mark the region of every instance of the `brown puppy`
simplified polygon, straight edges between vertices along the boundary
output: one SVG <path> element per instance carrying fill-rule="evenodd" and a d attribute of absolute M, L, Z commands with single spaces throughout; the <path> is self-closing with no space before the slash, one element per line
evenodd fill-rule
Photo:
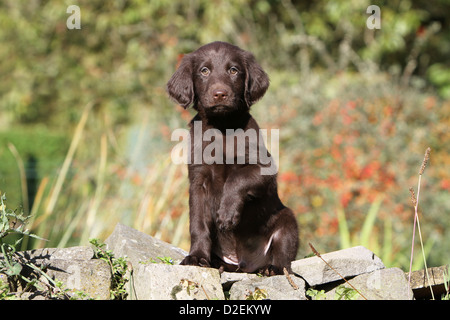
<path fill-rule="evenodd" d="M 189 255 L 180 263 L 186 265 L 211 266 L 227 271 L 260 272 L 267 274 L 282 274 L 285 267 L 290 271 L 290 262 L 295 259 L 298 246 L 298 230 L 296 220 L 291 210 L 283 205 L 277 193 L 276 169 L 273 171 L 273 159 L 264 146 L 258 125 L 249 112 L 250 106 L 264 95 L 269 85 L 268 76 L 257 63 L 252 54 L 233 45 L 223 42 L 214 42 L 201 47 L 194 52 L 184 56 L 179 67 L 167 84 L 167 90 L 171 98 L 185 108 L 191 105 L 199 112 L 191 122 L 190 139 L 190 160 L 188 167 L 190 186 L 189 194 L 191 247 Z"/>

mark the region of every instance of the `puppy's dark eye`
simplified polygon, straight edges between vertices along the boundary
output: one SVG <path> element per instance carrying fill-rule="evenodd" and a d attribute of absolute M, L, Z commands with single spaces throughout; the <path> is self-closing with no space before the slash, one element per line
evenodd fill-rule
<path fill-rule="evenodd" d="M 229 72 L 231 75 L 235 75 L 238 74 L 239 70 L 235 67 L 231 67 L 229 70 Z"/>
<path fill-rule="evenodd" d="M 202 67 L 200 70 L 200 73 L 205 76 L 208 76 L 210 74 L 210 70 L 206 67 Z"/>

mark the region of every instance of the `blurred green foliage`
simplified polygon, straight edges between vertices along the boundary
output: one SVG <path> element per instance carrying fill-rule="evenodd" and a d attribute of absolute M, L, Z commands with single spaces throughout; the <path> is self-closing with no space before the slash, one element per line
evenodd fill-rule
<path fill-rule="evenodd" d="M 5 0 L 0 3 L 0 69 L 0 86 L 2 123 L 18 122 L 25 123 L 42 122 L 63 127 L 74 121 L 82 105 L 96 100 L 98 109 L 104 109 L 114 116 L 114 121 L 120 123 L 129 120 L 131 112 L 147 107 L 166 109 L 167 105 L 162 88 L 177 64 L 177 54 L 188 52 L 207 42 L 218 40 L 230 41 L 255 53 L 266 67 L 301 72 L 305 76 L 313 69 L 321 68 L 333 72 L 351 69 L 359 71 L 375 66 L 376 70 L 403 70 L 410 58 L 419 58 L 413 73 L 443 89 L 442 94 L 447 95 L 449 83 L 450 34 L 448 12 L 450 8 L 449 1 L 401 0 L 376 2 L 381 9 L 381 30 L 370 30 L 366 27 L 368 0 L 350 1 L 271 1 L 267 0 L 197 1 L 110 1 L 92 0 L 76 1 L 81 10 L 81 30 L 68 30 L 66 21 L 70 15 L 66 11 L 71 1 L 46 0 L 19 1 Z M 409 57 L 416 45 L 422 45 L 419 57 Z M 427 38 L 425 44 L 417 44 L 423 36 Z"/>
<path fill-rule="evenodd" d="M 433 264 L 446 263 L 444 254 L 450 250 L 449 222 L 445 215 L 450 211 L 449 101 L 450 93 L 450 0 L 404 0 L 382 1 L 356 0 L 316 1 L 274 0 L 188 1 L 100 0 L 2 0 L 0 7 L 0 189 L 7 194 L 20 194 L 16 164 L 6 145 L 13 142 L 24 159 L 30 154 L 38 158 L 40 180 L 58 171 L 84 107 L 90 102 L 94 105 L 54 212 L 45 212 L 45 199 L 34 208 L 36 225 L 50 241 L 47 245 L 65 245 L 107 235 L 118 220 L 188 249 L 186 172 L 167 163 L 171 148 L 170 133 L 175 128 L 183 128 L 193 113 L 174 106 L 167 97 L 164 87 L 183 54 L 213 40 L 229 41 L 252 52 L 271 77 L 271 86 L 263 100 L 253 107 L 253 113 L 262 127 L 280 129 L 280 191 L 282 199 L 297 212 L 304 244 L 310 241 L 323 250 L 335 249 L 339 244 L 337 211 L 344 210 L 349 230 L 356 234 L 374 200 L 381 194 L 383 199 L 371 237 L 371 248 L 385 250 L 389 241 L 392 263 L 407 266 L 412 216 L 407 188 L 416 184 L 418 167 L 426 147 L 432 147 L 431 163 L 424 177 L 421 204 L 425 220 L 421 224 L 434 245 L 430 255 Z M 67 6 L 77 4 L 81 11 L 81 30 L 66 28 Z M 381 8 L 381 30 L 366 28 L 368 6 L 374 4 Z M 54 186 L 53 179 L 40 185 L 49 194 Z"/>
<path fill-rule="evenodd" d="M 18 127 L 13 127 L 6 131 L 0 131 L 0 191 L 6 194 L 9 202 L 18 205 L 23 205 L 21 193 L 16 191 L 21 190 L 21 181 L 19 177 L 19 168 L 16 160 L 8 145 L 12 144 L 17 150 L 25 167 L 27 177 L 33 183 L 29 187 L 30 192 L 35 193 L 39 180 L 46 176 L 54 177 L 58 175 L 58 169 L 63 160 L 68 148 L 69 141 L 67 136 L 59 132 L 54 132 L 43 126 L 26 127 L 20 126 Z"/>

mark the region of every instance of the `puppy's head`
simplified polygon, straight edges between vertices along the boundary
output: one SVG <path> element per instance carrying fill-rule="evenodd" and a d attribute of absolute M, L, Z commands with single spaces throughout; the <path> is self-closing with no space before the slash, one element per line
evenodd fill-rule
<path fill-rule="evenodd" d="M 214 42 L 201 47 L 195 51 L 184 56 L 179 67 L 167 84 L 167 89 L 169 96 L 186 109 L 192 104 L 195 109 L 204 111 L 207 115 L 225 114 L 247 109 L 264 95 L 269 85 L 268 76 L 258 64 L 252 54 L 233 45 L 223 42 Z"/>

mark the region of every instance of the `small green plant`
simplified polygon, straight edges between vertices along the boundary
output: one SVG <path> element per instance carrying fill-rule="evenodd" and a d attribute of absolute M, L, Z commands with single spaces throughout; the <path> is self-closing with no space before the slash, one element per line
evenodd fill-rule
<path fill-rule="evenodd" d="M 31 233 L 25 227 L 31 216 L 24 216 L 22 211 L 7 209 L 5 204 L 6 198 L 4 194 L 0 196 L 0 246 L 2 257 L 0 260 L 0 273 L 6 276 L 0 279 L 0 299 L 13 299 L 21 295 L 25 292 L 34 291 L 38 290 L 49 299 L 89 299 L 87 295 L 81 292 L 73 292 L 72 290 L 65 288 L 62 282 L 48 276 L 45 271 L 45 266 L 39 266 L 16 254 L 16 249 L 20 244 L 25 236 L 46 240 Z M 4 239 L 13 234 L 20 236 L 12 244 Z"/>
<path fill-rule="evenodd" d="M 306 295 L 310 297 L 311 299 L 316 300 L 320 300 L 325 298 L 325 291 L 323 290 L 319 290 L 321 291 L 311 288 L 310 288 L 306 291 Z"/>
<path fill-rule="evenodd" d="M 172 265 L 174 265 L 174 260 L 170 257 L 156 257 L 156 259 L 160 260 L 163 264 Z M 142 261 L 138 262 L 141 264 L 158 263 L 159 263 L 158 261 L 152 258 L 149 258 L 149 259 Z"/>
<path fill-rule="evenodd" d="M 157 259 L 158 259 L 164 263 L 164 264 L 173 265 L 174 265 L 174 262 L 172 258 L 170 257 L 157 257 Z"/>
<path fill-rule="evenodd" d="M 337 300 L 353 300 L 357 299 L 358 295 L 358 291 L 352 288 L 346 287 L 343 285 L 341 285 L 336 288 L 335 293 L 334 299 Z M 326 295 L 324 290 L 318 290 L 311 288 L 310 288 L 306 291 L 306 295 L 310 297 L 311 299 L 316 300 L 321 300 L 326 298 Z"/>
<path fill-rule="evenodd" d="M 245 297 L 245 300 L 263 300 L 268 298 L 268 294 L 266 290 L 258 288 L 256 288 L 254 292 L 248 292 Z"/>
<path fill-rule="evenodd" d="M 95 299 L 91 297 L 86 293 L 82 291 L 78 290 L 70 289 L 65 286 L 63 282 L 56 279 L 54 280 L 53 280 L 49 278 L 47 280 L 53 284 L 53 288 L 51 297 L 52 299 L 65 300 L 95 300 Z"/>
<path fill-rule="evenodd" d="M 15 295 L 11 293 L 9 284 L 8 283 L 8 282 L 3 279 L 2 275 L 0 275 L 0 300 L 14 299 L 15 297 Z"/>
<path fill-rule="evenodd" d="M 347 287 L 343 286 L 345 285 L 341 285 L 337 287 L 335 293 L 335 300 L 354 300 L 358 297 L 358 293 L 355 289 Z"/>
<path fill-rule="evenodd" d="M 10 296 L 10 293 L 15 291 L 24 284 L 25 288 L 25 291 L 33 287 L 40 289 L 38 286 L 38 281 L 36 280 L 29 279 L 22 274 L 22 271 L 25 266 L 39 270 L 39 268 L 28 262 L 22 261 L 15 255 L 16 251 L 16 247 L 20 244 L 24 236 L 28 236 L 40 239 L 45 240 L 31 233 L 25 226 L 30 216 L 24 216 L 22 211 L 18 213 L 18 209 L 14 210 L 7 209 L 5 204 L 6 200 L 5 194 L 0 194 L 0 251 L 2 255 L 2 259 L 0 259 L 0 274 L 6 274 L 6 279 L 0 281 L 0 297 L 6 297 Z M 6 237 L 14 234 L 19 235 L 19 238 L 12 244 L 5 241 Z"/>
<path fill-rule="evenodd" d="M 106 261 L 110 265 L 112 276 L 112 281 L 110 292 L 110 300 L 123 300 L 127 298 L 126 285 L 128 281 L 127 272 L 130 269 L 127 262 L 126 258 L 122 257 L 116 258 L 111 250 L 106 250 L 105 248 L 106 244 L 102 243 L 97 239 L 90 239 L 89 242 L 94 246 L 95 256 L 97 258 Z M 131 275 L 131 269 L 130 272 Z"/>

